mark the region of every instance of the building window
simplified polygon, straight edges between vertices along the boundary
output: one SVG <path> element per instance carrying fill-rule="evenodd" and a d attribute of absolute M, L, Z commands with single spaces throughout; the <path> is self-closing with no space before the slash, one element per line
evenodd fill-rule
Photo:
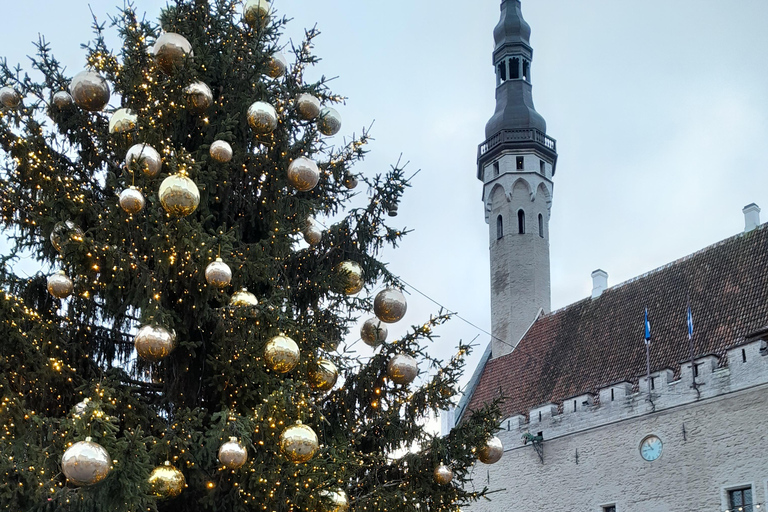
<path fill-rule="evenodd" d="M 529 82 L 531 81 L 530 78 L 530 63 L 528 60 L 524 60 L 523 63 L 523 79 Z"/>
<path fill-rule="evenodd" d="M 509 60 L 509 73 L 510 79 L 520 79 L 520 58 L 514 57 Z"/>
<path fill-rule="evenodd" d="M 651 390 L 655 390 L 655 377 L 651 377 L 650 380 L 650 386 Z"/>
<path fill-rule="evenodd" d="M 499 78 L 500 82 L 502 82 L 506 81 L 506 75 L 507 77 L 506 70 L 506 66 L 504 62 L 503 62 L 498 65 L 499 74 Z"/>
<path fill-rule="evenodd" d="M 540 174 L 544 176 L 546 175 L 546 166 L 544 161 L 542 160 L 540 160 Z"/>
<path fill-rule="evenodd" d="M 499 176 L 500 172 L 500 165 L 498 161 L 497 161 L 493 163 L 493 169 L 494 177 L 495 177 Z"/>
<path fill-rule="evenodd" d="M 524 157 L 520 156 L 516 157 L 516 169 L 519 170 L 523 170 L 524 168 Z"/>
<path fill-rule="evenodd" d="M 603 512 L 616 512 L 616 508 L 615 505 L 610 505 L 608 506 L 603 506 L 602 509 Z"/>
<path fill-rule="evenodd" d="M 736 489 L 728 491 L 729 505 L 729 510 L 736 512 L 753 512 L 753 506 L 752 491 L 751 487 L 745 487 L 747 488 Z"/>
<path fill-rule="evenodd" d="M 544 229 L 543 218 L 542 214 L 538 214 L 538 222 L 539 236 L 544 239 Z"/>
<path fill-rule="evenodd" d="M 503 219 L 501 215 L 500 214 L 497 218 L 497 225 L 496 223 L 497 231 L 497 240 L 502 238 L 503 236 Z"/>
<path fill-rule="evenodd" d="M 518 230 L 519 234 L 525 234 L 525 215 L 523 210 L 522 209 L 518 211 Z"/>
<path fill-rule="evenodd" d="M 693 377 L 696 378 L 699 376 L 699 364 L 694 364 L 693 367 Z"/>

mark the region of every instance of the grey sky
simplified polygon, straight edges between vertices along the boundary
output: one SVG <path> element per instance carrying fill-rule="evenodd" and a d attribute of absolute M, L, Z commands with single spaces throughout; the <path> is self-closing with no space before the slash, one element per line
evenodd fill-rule
<path fill-rule="evenodd" d="M 768 3 L 764 0 L 577 0 L 523 0 L 523 13 L 532 27 L 534 101 L 548 123 L 548 134 L 558 140 L 559 158 L 551 223 L 552 307 L 560 308 L 589 295 L 591 271 L 599 267 L 610 273 L 609 284 L 617 284 L 739 232 L 743 227 L 741 208 L 752 201 L 768 209 L 768 135 Z M 391 0 L 387 2 L 275 0 L 278 11 L 294 18 L 285 41 L 316 23 L 323 33 L 317 40 L 318 75 L 338 76 L 333 90 L 350 98 L 341 110 L 347 135 L 374 121 L 372 153 L 358 170 L 369 174 L 383 170 L 403 154 L 413 172 L 421 168 L 394 221 L 415 230 L 397 251 L 386 253 L 392 269 L 405 280 L 484 328 L 489 328 L 488 238 L 475 164 L 477 145 L 483 141 L 485 123 L 493 112 L 495 80 L 491 63 L 492 31 L 499 18 L 499 0 L 478 2 Z M 88 39 L 90 21 L 87 2 L 38 0 L 5 6 L 0 51 L 11 62 L 24 61 L 38 32 L 43 33 L 73 75 L 84 65 L 79 44 Z M 480 334 L 475 362 L 489 337 L 457 320 L 442 329 L 436 351 L 449 358 L 458 339 L 469 340 Z M 421 297 L 412 296 L 405 324 L 421 323 L 435 307 Z M 91 1 L 92 10 L 103 20 L 118 1 Z M 135 0 L 153 18 L 164 1 Z M 396 336 L 405 325 L 389 329 Z"/>

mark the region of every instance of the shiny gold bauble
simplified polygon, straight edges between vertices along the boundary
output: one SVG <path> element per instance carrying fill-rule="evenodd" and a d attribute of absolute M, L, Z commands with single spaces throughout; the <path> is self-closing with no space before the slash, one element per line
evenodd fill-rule
<path fill-rule="evenodd" d="M 433 476 L 435 482 L 441 485 L 446 485 L 450 483 L 453 479 L 454 475 L 452 470 L 450 467 L 443 464 L 441 464 L 436 467 L 434 471 Z"/>
<path fill-rule="evenodd" d="M 63 299 L 68 297 L 73 293 L 74 287 L 73 281 L 68 277 L 64 271 L 60 271 L 48 277 L 47 282 L 47 289 L 52 296 L 59 299 Z"/>
<path fill-rule="evenodd" d="M 82 230 L 71 221 L 57 223 L 51 233 L 50 238 L 51 243 L 56 250 L 61 253 L 67 244 L 71 242 L 81 243 L 84 239 L 84 234 Z"/>
<path fill-rule="evenodd" d="M 241 444 L 237 437 L 230 437 L 228 442 L 223 443 L 220 447 L 218 453 L 218 458 L 222 465 L 228 469 L 237 469 L 241 467 L 246 463 L 248 456 L 246 448 Z"/>
<path fill-rule="evenodd" d="M 258 305 L 258 301 L 255 295 L 251 293 L 245 288 L 239 291 L 234 293 L 230 299 L 229 305 L 233 307 L 250 307 Z"/>
<path fill-rule="evenodd" d="M 110 97 L 110 89 L 108 83 L 104 78 L 94 71 L 89 70 L 85 70 L 75 75 L 69 87 L 69 91 L 75 103 L 82 108 L 89 111 L 100 111 L 108 104 Z"/>
<path fill-rule="evenodd" d="M 382 324 L 378 318 L 372 317 L 365 321 L 360 331 L 361 339 L 368 345 L 375 348 L 385 342 L 388 335 L 388 330 L 386 326 Z"/>
<path fill-rule="evenodd" d="M 78 486 L 87 486 L 95 484 L 103 480 L 107 477 L 111 469 L 111 459 L 107 451 L 100 445 L 92 441 L 91 437 L 87 437 L 85 441 L 81 441 L 74 444 L 64 452 L 61 462 L 63 472 L 68 481 Z"/>
<path fill-rule="evenodd" d="M 335 385 L 338 379 L 339 373 L 335 364 L 327 359 L 319 358 L 309 372 L 309 381 L 312 387 L 319 391 L 330 391 Z"/>
<path fill-rule="evenodd" d="M 379 319 L 386 323 L 394 323 L 400 321 L 404 316 L 407 310 L 407 302 L 404 295 L 400 290 L 393 288 L 388 288 L 378 293 L 374 301 L 374 312 Z"/>
<path fill-rule="evenodd" d="M 273 78 L 278 78 L 282 76 L 286 73 L 288 66 L 287 60 L 283 53 L 279 51 L 272 55 L 267 65 L 267 75 Z"/>
<path fill-rule="evenodd" d="M 272 370 L 278 373 L 287 373 L 294 369 L 300 361 L 300 351 L 298 345 L 290 338 L 286 336 L 276 336 L 271 339 L 264 348 L 264 356 L 268 367 Z"/>
<path fill-rule="evenodd" d="M 347 295 L 353 295 L 361 291 L 364 286 L 364 281 L 362 267 L 357 263 L 353 261 L 344 261 L 335 267 L 335 273 L 339 276 L 340 284 L 338 291 Z"/>
<path fill-rule="evenodd" d="M 166 178 L 160 186 L 158 194 L 161 204 L 168 214 L 174 217 L 184 217 L 193 213 L 199 205 L 200 199 L 200 194 L 198 189 L 194 182 L 183 173 L 177 173 Z"/>
<path fill-rule="evenodd" d="M 159 153 L 151 146 L 142 143 L 132 146 L 128 151 L 125 158 L 125 164 L 127 168 L 132 169 L 134 162 L 138 163 L 139 169 L 146 175 L 150 177 L 158 176 L 162 168 L 162 159 Z"/>
<path fill-rule="evenodd" d="M 263 26 L 268 19 L 271 7 L 269 2 L 266 0 L 247 0 L 244 7 L 244 18 L 246 23 L 253 28 Z"/>
<path fill-rule="evenodd" d="M 278 122 L 277 113 L 274 107 L 268 103 L 260 101 L 253 103 L 249 108 L 247 113 L 248 121 L 250 125 L 257 134 L 267 134 L 272 132 L 277 126 Z"/>
<path fill-rule="evenodd" d="M 138 354 L 143 359 L 152 362 L 157 362 L 170 355 L 176 347 L 176 338 L 175 334 L 161 327 L 146 325 L 140 328 L 134 340 L 134 344 Z"/>
<path fill-rule="evenodd" d="M 205 271 L 205 277 L 208 284 L 217 288 L 224 288 L 230 285 L 232 274 L 230 267 L 220 258 L 216 258 L 216 260 L 208 265 Z"/>
<path fill-rule="evenodd" d="M 347 512 L 349 508 L 349 503 L 347 495 L 342 489 L 332 490 L 333 491 L 323 490 L 319 493 L 324 502 L 321 508 L 321 512 Z"/>
<path fill-rule="evenodd" d="M 316 433 L 309 427 L 298 421 L 296 424 L 285 429 L 280 437 L 280 448 L 283 454 L 290 460 L 295 463 L 304 463 L 310 460 L 315 454 L 319 448 L 319 442 Z"/>
<path fill-rule="evenodd" d="M 221 140 L 217 140 L 212 143 L 209 150 L 209 153 L 212 159 L 218 162 L 225 163 L 230 162 L 233 156 L 233 150 L 231 146 L 228 142 Z"/>
<path fill-rule="evenodd" d="M 186 481 L 182 472 L 170 464 L 167 460 L 163 465 L 155 468 L 151 473 L 148 480 L 152 494 L 157 497 L 163 499 L 171 498 L 177 496 L 183 491 L 186 486 Z"/>
<path fill-rule="evenodd" d="M 395 384 L 402 385 L 408 385 L 417 377 L 419 372 L 417 360 L 412 356 L 405 354 L 397 354 L 389 362 L 387 368 L 387 375 Z"/>
<path fill-rule="evenodd" d="M 478 459 L 485 464 L 493 464 L 499 461 L 503 455 L 503 446 L 501 441 L 498 437 L 494 436 L 487 441 L 486 445 L 478 450 Z"/>
<path fill-rule="evenodd" d="M 64 110 L 69 108 L 74 105 L 74 101 L 72 97 L 68 92 L 64 91 L 58 91 L 53 95 L 52 102 L 55 107 L 60 110 Z"/>
<path fill-rule="evenodd" d="M 320 114 L 321 106 L 320 100 L 316 97 L 308 93 L 304 93 L 299 95 L 296 101 L 296 109 L 301 119 L 310 120 L 317 118 Z"/>
<path fill-rule="evenodd" d="M 340 113 L 331 107 L 324 107 L 320 113 L 320 118 L 318 122 L 318 128 L 320 132 L 327 136 L 331 136 L 337 134 L 340 130 L 342 125 Z"/>
<path fill-rule="evenodd" d="M 313 160 L 305 157 L 299 157 L 291 162 L 288 168 L 287 177 L 290 184 L 299 191 L 304 192 L 310 191 L 316 186 L 319 181 L 320 173 L 318 166 Z"/>
<path fill-rule="evenodd" d="M 132 215 L 141 212 L 145 205 L 145 199 L 142 193 L 136 187 L 132 186 L 122 191 L 119 196 L 119 203 L 122 209 L 127 213 Z"/>
<path fill-rule="evenodd" d="M 184 93 L 186 100 L 187 109 L 192 113 L 198 115 L 205 113 L 213 104 L 213 94 L 209 86 L 202 82 L 196 82 L 189 85 L 184 89 Z"/>
<path fill-rule="evenodd" d="M 312 218 L 308 219 L 305 227 L 302 231 L 303 236 L 305 241 L 311 246 L 318 245 L 321 241 L 323 232 L 321 228 Z"/>
<path fill-rule="evenodd" d="M 187 57 L 193 55 L 192 47 L 189 41 L 184 37 L 176 33 L 168 32 L 161 35 L 156 41 L 151 53 L 153 54 L 157 65 L 161 70 L 167 74 L 172 74 L 175 68 L 179 68 L 183 66 Z"/>
<path fill-rule="evenodd" d="M 111 134 L 124 133 L 135 129 L 138 121 L 138 116 L 129 109 L 125 108 L 121 108 L 114 112 L 110 118 L 109 125 L 109 133 Z"/>
<path fill-rule="evenodd" d="M 351 190 L 352 189 L 356 188 L 358 185 L 358 180 L 356 176 L 350 173 L 346 173 L 343 179 L 343 183 L 346 188 Z"/>
<path fill-rule="evenodd" d="M 0 105 L 6 108 L 11 109 L 15 108 L 19 106 L 21 102 L 21 96 L 15 89 L 11 87 L 6 86 L 1 88 L 0 89 Z"/>

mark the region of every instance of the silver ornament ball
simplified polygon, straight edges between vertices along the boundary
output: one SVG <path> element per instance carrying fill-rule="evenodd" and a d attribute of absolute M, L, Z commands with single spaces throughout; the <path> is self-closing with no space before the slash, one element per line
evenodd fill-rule
<path fill-rule="evenodd" d="M 486 445 L 478 450 L 478 459 L 485 464 L 493 464 L 499 461 L 503 455 L 503 446 L 501 441 L 498 437 L 494 436 L 487 441 Z"/>
<path fill-rule="evenodd" d="M 389 362 L 387 368 L 388 377 L 396 384 L 401 385 L 407 385 L 414 381 L 418 374 L 419 373 L 418 364 L 415 358 L 406 354 L 397 354 Z"/>
<path fill-rule="evenodd" d="M 378 318 L 372 317 L 365 321 L 360 331 L 361 339 L 369 346 L 376 347 L 385 342 L 388 335 L 388 330 L 386 326 L 382 324 Z"/>
<path fill-rule="evenodd" d="M 163 207 L 170 216 L 179 218 L 187 216 L 193 213 L 197 208 L 200 202 L 200 195 L 199 190 L 194 181 L 182 173 L 177 173 L 166 178 L 161 184 L 158 192 L 158 196 Z"/>
<path fill-rule="evenodd" d="M 85 399 L 75 405 L 73 409 L 73 415 L 77 416 L 81 416 L 82 415 L 86 412 L 90 398 L 85 398 Z"/>
<path fill-rule="evenodd" d="M 194 55 L 191 44 L 185 37 L 173 32 L 165 32 L 156 41 L 151 53 L 153 54 L 157 65 L 161 70 L 167 74 L 172 74 L 174 70 L 183 66 L 187 57 Z"/>
<path fill-rule="evenodd" d="M 246 23 L 253 28 L 261 27 L 266 24 L 271 9 L 270 4 L 267 0 L 247 0 L 244 7 L 244 18 Z"/>
<path fill-rule="evenodd" d="M 47 282 L 47 289 L 52 296 L 59 299 L 63 299 L 68 297 L 74 292 L 74 282 L 68 277 L 64 271 L 60 271 L 48 277 Z"/>
<path fill-rule="evenodd" d="M 129 109 L 125 108 L 121 108 L 114 112 L 110 118 L 109 125 L 109 134 L 124 133 L 130 131 L 136 128 L 138 120 L 138 116 Z"/>
<path fill-rule="evenodd" d="M 74 101 L 72 97 L 68 92 L 64 91 L 58 91 L 53 95 L 52 102 L 55 107 L 60 110 L 64 110 L 70 108 L 74 105 Z"/>
<path fill-rule="evenodd" d="M 320 172 L 316 163 L 311 159 L 304 157 L 299 157 L 291 162 L 288 168 L 287 177 L 290 184 L 299 191 L 304 192 L 310 191 L 318 184 L 320 176 Z"/>
<path fill-rule="evenodd" d="M 85 441 L 81 441 L 74 444 L 64 452 L 61 460 L 62 470 L 68 481 L 78 486 L 86 486 L 93 485 L 103 480 L 109 474 L 111 467 L 111 459 L 107 451 L 100 445 L 94 442 L 88 437 Z"/>
<path fill-rule="evenodd" d="M 218 452 L 218 458 L 222 465 L 228 469 L 237 469 L 241 467 L 246 463 L 248 456 L 246 448 L 241 444 L 237 437 L 230 437 L 229 440 L 221 445 Z"/>
<path fill-rule="evenodd" d="M 450 467 L 443 464 L 439 464 L 435 469 L 433 475 L 434 481 L 440 485 L 446 485 L 450 483 L 453 479 L 454 475 L 452 470 Z"/>
<path fill-rule="evenodd" d="M 132 146 L 128 151 L 125 158 L 125 164 L 127 168 L 132 169 L 135 162 L 138 163 L 138 168 L 146 175 L 150 177 L 154 177 L 158 175 L 162 168 L 162 159 L 159 153 L 151 146 L 142 143 Z"/>
<path fill-rule="evenodd" d="M 0 89 L 0 105 L 6 108 L 11 109 L 15 108 L 19 106 L 21 102 L 21 96 L 15 89 L 11 87 L 6 86 L 1 88 Z"/>
<path fill-rule="evenodd" d="M 234 293 L 230 299 L 229 305 L 232 307 L 250 307 L 258 305 L 258 300 L 255 295 L 251 293 L 245 288 L 239 291 Z"/>
<path fill-rule="evenodd" d="M 82 108 L 89 111 L 101 111 L 108 104 L 110 97 L 110 88 L 106 80 L 96 72 L 88 69 L 86 69 L 73 77 L 69 91 L 75 103 Z"/>
<path fill-rule="evenodd" d="M 318 245 L 321 241 L 323 232 L 321 228 L 312 218 L 308 219 L 305 227 L 302 231 L 303 236 L 305 241 L 311 246 Z"/>
<path fill-rule="evenodd" d="M 247 115 L 249 124 L 257 134 L 268 134 L 276 129 L 278 122 L 277 113 L 274 107 L 268 103 L 260 101 L 255 102 L 249 107 Z"/>
<path fill-rule="evenodd" d="M 71 242 L 83 242 L 85 236 L 83 231 L 71 221 L 57 223 L 51 233 L 50 238 L 51 243 L 56 250 L 61 253 L 67 244 Z"/>
<path fill-rule="evenodd" d="M 221 140 L 216 140 L 210 145 L 209 153 L 212 159 L 216 161 L 221 163 L 225 163 L 230 162 L 233 156 L 233 150 L 231 146 L 228 142 Z"/>
<path fill-rule="evenodd" d="M 208 85 L 202 82 L 196 82 L 189 85 L 184 89 L 184 93 L 188 110 L 195 115 L 199 115 L 205 113 L 213 104 L 213 93 Z"/>
<path fill-rule="evenodd" d="M 379 319 L 386 323 L 394 323 L 400 321 L 404 316 L 407 310 L 407 302 L 404 295 L 400 290 L 393 288 L 388 288 L 378 293 L 374 301 L 374 312 Z"/>
<path fill-rule="evenodd" d="M 338 111 L 330 107 L 324 107 L 320 113 L 320 118 L 318 122 L 318 128 L 320 132 L 327 136 L 331 136 L 336 134 L 340 131 L 342 124 L 341 117 Z"/>
<path fill-rule="evenodd" d="M 127 213 L 132 215 L 141 212 L 145 205 L 145 199 L 141 191 L 139 191 L 136 187 L 132 186 L 122 191 L 119 196 L 119 203 L 121 208 Z"/>
<path fill-rule="evenodd" d="M 167 357 L 172 353 L 176 346 L 176 334 L 164 328 L 150 325 L 145 325 L 140 328 L 134 340 L 134 344 L 138 354 L 141 358 L 151 362 L 157 362 Z"/>
<path fill-rule="evenodd" d="M 321 111 L 321 104 L 319 99 L 311 94 L 303 93 L 296 99 L 296 109 L 301 119 L 306 120 L 312 120 L 318 117 Z"/>
<path fill-rule="evenodd" d="M 343 179 L 343 183 L 346 188 L 351 190 L 352 189 L 356 188 L 358 185 L 358 181 L 357 177 L 353 174 L 349 173 L 345 174 L 345 175 Z"/>
<path fill-rule="evenodd" d="M 279 51 L 272 55 L 267 65 L 267 75 L 273 78 L 278 78 L 283 76 L 286 72 L 288 67 L 288 63 L 286 58 L 283 53 Z"/>
<path fill-rule="evenodd" d="M 225 288 L 230 284 L 232 277 L 232 272 L 229 266 L 220 258 L 216 258 L 216 260 L 208 265 L 205 271 L 205 277 L 208 284 L 217 288 Z"/>

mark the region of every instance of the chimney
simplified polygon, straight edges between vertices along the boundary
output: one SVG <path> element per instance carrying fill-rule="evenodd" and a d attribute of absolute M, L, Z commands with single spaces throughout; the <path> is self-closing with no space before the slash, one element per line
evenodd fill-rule
<path fill-rule="evenodd" d="M 592 297 L 593 299 L 599 297 L 608 287 L 608 274 L 604 271 L 600 269 L 594 271 L 591 275 L 592 275 L 593 282 Z"/>
<path fill-rule="evenodd" d="M 749 232 L 757 228 L 760 224 L 760 214 L 761 210 L 759 206 L 753 203 L 744 207 L 743 211 L 745 219 L 745 233 Z"/>

